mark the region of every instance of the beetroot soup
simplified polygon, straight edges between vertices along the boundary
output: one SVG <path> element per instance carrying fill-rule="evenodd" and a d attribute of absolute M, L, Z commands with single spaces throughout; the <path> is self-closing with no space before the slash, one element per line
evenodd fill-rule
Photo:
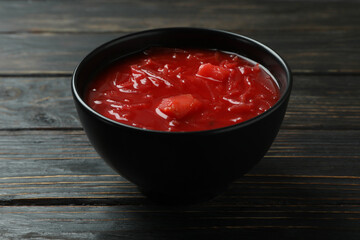
<path fill-rule="evenodd" d="M 107 68 L 94 78 L 88 87 L 85 98 L 86 103 L 96 111 L 106 117 L 125 124 L 141 128 L 164 131 L 195 131 L 219 128 L 242 122 L 252 118 L 266 111 L 279 100 L 279 89 L 275 80 L 262 66 L 236 54 L 213 50 L 193 49 L 152 48 L 139 54 L 120 60 Z"/>

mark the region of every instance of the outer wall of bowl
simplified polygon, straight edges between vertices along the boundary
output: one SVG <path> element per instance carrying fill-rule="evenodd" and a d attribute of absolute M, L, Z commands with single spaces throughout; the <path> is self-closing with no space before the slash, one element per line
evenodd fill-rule
<path fill-rule="evenodd" d="M 230 183 L 247 172 L 262 159 L 270 147 L 278 132 L 286 110 L 291 88 L 291 78 L 290 71 L 285 63 L 270 49 L 248 38 L 216 30 L 185 28 L 160 29 L 133 34 L 113 41 L 100 47 L 88 55 L 80 64 L 74 73 L 72 87 L 76 107 L 80 120 L 91 143 L 102 158 L 121 175 L 137 185 L 142 192 L 153 199 L 164 202 L 194 202 L 208 199 L 215 196 L 225 190 Z M 118 58 L 146 49 L 151 46 L 184 47 L 198 47 L 213 48 L 238 53 L 256 61 L 268 68 L 279 81 L 282 97 L 274 107 L 260 116 L 244 123 L 221 129 L 206 131 L 177 133 L 143 130 L 116 123 L 101 116 L 88 107 L 82 100 L 83 89 L 95 73 L 96 66 L 106 65 Z"/>

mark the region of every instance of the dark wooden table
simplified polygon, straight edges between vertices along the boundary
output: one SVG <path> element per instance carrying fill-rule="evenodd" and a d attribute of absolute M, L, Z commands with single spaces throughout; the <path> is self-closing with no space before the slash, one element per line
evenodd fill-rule
<path fill-rule="evenodd" d="M 360 239 L 360 1 L 217 1 L 139 1 L 135 0 L 123 1 L 82 1 L 2 0 L 0 4 L 0 239 L 214 239 L 268 239 L 272 235 L 274 239 Z M 94 151 L 83 132 L 76 114 L 70 91 L 70 78 L 75 67 L 88 52 L 101 43 L 134 31 L 171 26 L 193 26 L 223 29 L 249 36 L 270 46 L 288 61 L 294 76 L 294 87 L 288 110 L 279 135 L 265 158 L 248 174 L 234 183 L 227 192 L 208 202 L 187 206 L 162 206 L 151 203 L 139 193 L 136 187 L 110 169 Z"/>

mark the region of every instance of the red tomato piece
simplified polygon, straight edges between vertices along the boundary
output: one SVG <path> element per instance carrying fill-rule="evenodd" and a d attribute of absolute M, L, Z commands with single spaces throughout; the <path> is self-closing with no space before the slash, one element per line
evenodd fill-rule
<path fill-rule="evenodd" d="M 180 119 L 194 112 L 200 108 L 201 104 L 201 102 L 195 98 L 194 98 L 192 94 L 181 94 L 183 95 L 178 95 L 167 98 L 162 99 L 162 100 L 158 107 L 159 110 L 164 113 L 168 116 L 173 118 Z"/>
<path fill-rule="evenodd" d="M 223 67 L 214 65 L 209 63 L 207 63 L 200 65 L 200 66 L 197 73 L 197 76 L 204 77 L 204 78 L 216 81 L 220 81 L 221 82 L 228 78 L 230 71 L 227 69 Z"/>

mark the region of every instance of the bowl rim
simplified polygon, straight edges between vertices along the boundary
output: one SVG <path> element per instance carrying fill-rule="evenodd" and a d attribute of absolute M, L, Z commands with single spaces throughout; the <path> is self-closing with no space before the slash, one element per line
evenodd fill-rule
<path fill-rule="evenodd" d="M 114 126 L 131 129 L 135 131 L 163 134 L 178 135 L 201 134 L 211 134 L 232 131 L 232 130 L 245 127 L 259 121 L 269 115 L 281 106 L 288 98 L 291 92 L 293 83 L 291 69 L 285 60 L 274 50 L 262 43 L 252 38 L 239 34 L 224 30 L 208 28 L 188 27 L 168 27 L 166 28 L 156 28 L 140 31 L 133 32 L 106 42 L 95 48 L 86 55 L 85 56 L 76 67 L 73 72 L 71 80 L 71 88 L 74 99 L 80 103 L 86 110 L 102 121 Z M 84 101 L 81 97 L 76 86 L 76 81 L 79 70 L 86 61 L 106 47 L 115 43 L 120 40 L 152 32 L 167 31 L 175 31 L 173 30 L 180 31 L 195 31 L 193 30 L 205 31 L 227 35 L 245 40 L 254 44 L 271 54 L 283 67 L 285 71 L 287 80 L 287 84 L 285 88 L 284 93 L 276 103 L 266 111 L 259 115 L 242 122 L 219 128 L 209 129 L 197 131 L 166 131 L 141 128 L 130 125 L 113 120 L 104 116 L 93 109 L 87 104 Z"/>

